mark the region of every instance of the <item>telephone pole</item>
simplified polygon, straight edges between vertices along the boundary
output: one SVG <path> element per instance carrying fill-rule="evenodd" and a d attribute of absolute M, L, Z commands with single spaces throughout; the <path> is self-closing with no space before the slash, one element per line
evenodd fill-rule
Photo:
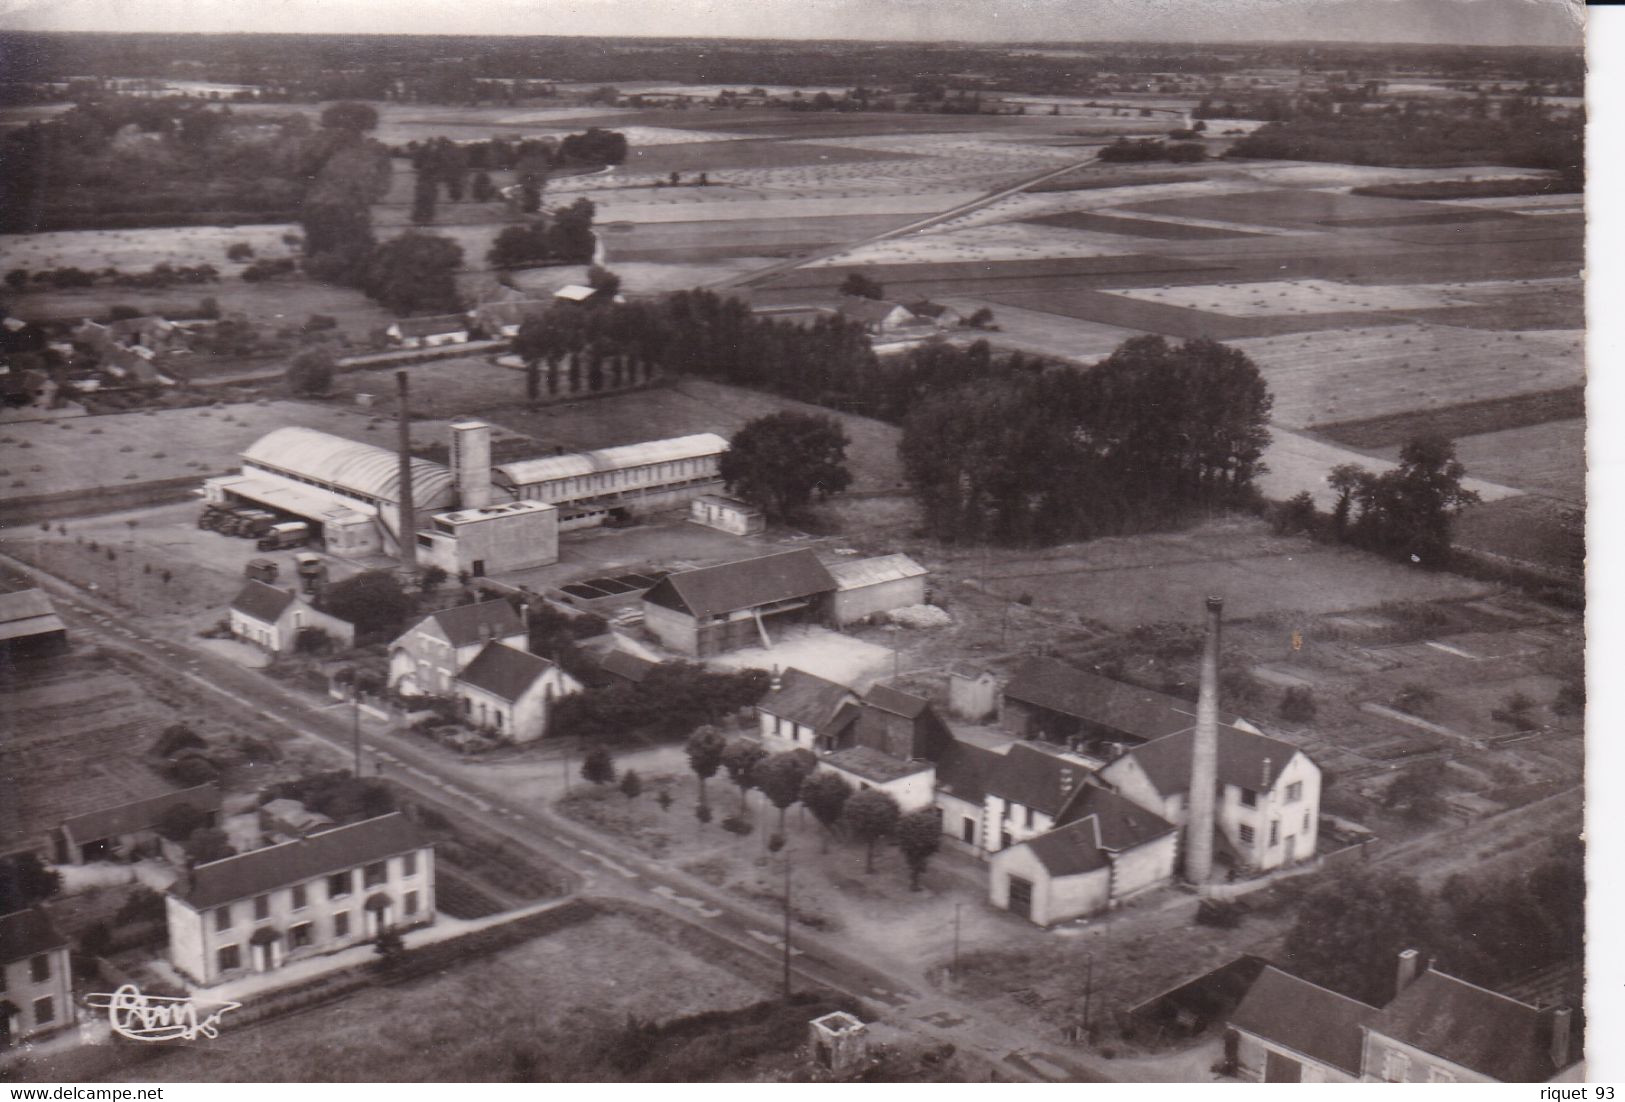
<path fill-rule="evenodd" d="M 961 912 L 962 904 L 956 903 L 954 915 L 953 956 L 952 975 L 956 985 L 960 974 L 960 942 Z"/>
<path fill-rule="evenodd" d="M 354 764 L 354 775 L 357 780 L 361 779 L 362 772 L 360 718 L 360 691 L 352 681 L 351 689 L 352 701 L 352 733 Z"/>
<path fill-rule="evenodd" d="M 792 993 L 790 928 L 791 918 L 791 906 L 790 885 L 791 863 L 790 851 L 787 847 L 785 851 L 783 932 L 783 995 L 787 1000 Z"/>

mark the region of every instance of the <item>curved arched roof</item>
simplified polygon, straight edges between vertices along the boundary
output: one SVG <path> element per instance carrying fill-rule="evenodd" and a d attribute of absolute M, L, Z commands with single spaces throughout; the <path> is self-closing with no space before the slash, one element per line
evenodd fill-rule
<path fill-rule="evenodd" d="M 243 453 L 243 460 L 329 484 L 393 504 L 399 501 L 399 471 L 397 454 L 391 450 L 306 428 L 285 426 L 263 436 Z M 453 481 L 448 467 L 413 457 L 412 461 L 414 502 L 416 509 L 438 509 L 455 505 Z"/>

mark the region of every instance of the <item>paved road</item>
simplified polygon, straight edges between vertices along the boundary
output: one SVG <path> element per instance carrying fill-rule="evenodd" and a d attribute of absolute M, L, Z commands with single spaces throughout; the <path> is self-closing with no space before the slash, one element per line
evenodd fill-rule
<path fill-rule="evenodd" d="M 701 930 L 735 952 L 775 966 L 782 961 L 782 920 L 540 807 L 518 804 L 456 776 L 433 748 L 392 733 L 382 724 L 368 719 L 359 735 L 364 772 L 375 768 L 428 803 L 455 808 L 523 848 L 574 873 L 583 895 L 625 900 L 658 909 Z M 259 716 L 323 746 L 347 763 L 354 757 L 354 712 L 347 706 L 309 697 L 180 640 L 133 627 L 123 609 L 28 565 L 0 554 L 0 561 L 35 577 L 50 591 L 75 640 L 94 639 L 156 677 L 186 682 L 191 691 L 214 696 L 229 710 Z M 919 1033 L 948 1041 L 999 1066 L 1004 1077 L 1036 1081 L 1112 1082 L 1103 1072 L 1068 1055 L 1034 1049 L 1030 1037 L 934 989 L 916 971 L 896 961 L 858 960 L 830 939 L 791 930 L 792 969 L 799 983 L 815 982 L 887 1007 L 893 1021 Z"/>

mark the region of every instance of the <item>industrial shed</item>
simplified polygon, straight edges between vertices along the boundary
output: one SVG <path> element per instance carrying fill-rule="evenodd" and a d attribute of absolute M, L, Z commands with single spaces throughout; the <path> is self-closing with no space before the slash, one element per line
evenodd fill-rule
<path fill-rule="evenodd" d="M 37 587 L 0 594 L 0 661 L 20 658 L 48 656 L 65 652 L 68 646 L 66 627 L 46 594 Z"/>
<path fill-rule="evenodd" d="M 215 503 L 254 503 L 307 521 L 332 554 L 357 557 L 394 551 L 401 531 L 399 456 L 388 449 L 301 427 L 283 427 L 263 436 L 243 453 L 242 474 L 209 479 L 205 483 L 205 497 Z M 411 462 L 414 516 L 409 522 L 414 529 L 430 514 L 454 508 L 458 503 L 451 470 L 442 465 L 414 458 Z"/>
<path fill-rule="evenodd" d="M 924 604 L 927 570 L 903 553 L 833 563 L 827 568 L 836 581 L 836 589 L 829 600 L 830 620 L 839 628 L 891 610 Z"/>
<path fill-rule="evenodd" d="M 815 619 L 820 600 L 836 588 L 835 580 L 810 549 L 803 549 L 671 574 L 643 596 L 644 625 L 664 646 L 683 654 L 705 657 L 753 645 L 771 646 L 768 619 L 781 623 Z"/>
<path fill-rule="evenodd" d="M 216 827 L 221 807 L 221 795 L 217 784 L 209 783 L 123 804 L 102 808 L 64 820 L 59 838 L 58 855 L 60 863 L 80 864 L 159 850 L 158 828 L 177 807 L 188 807 L 197 812 L 199 826 Z"/>
<path fill-rule="evenodd" d="M 515 500 L 546 502 L 560 507 L 560 530 L 591 526 L 633 515 L 684 505 L 696 497 L 720 488 L 719 461 L 729 442 L 714 433 L 703 433 L 582 452 L 551 456 L 500 465 L 493 470 L 493 484 Z"/>

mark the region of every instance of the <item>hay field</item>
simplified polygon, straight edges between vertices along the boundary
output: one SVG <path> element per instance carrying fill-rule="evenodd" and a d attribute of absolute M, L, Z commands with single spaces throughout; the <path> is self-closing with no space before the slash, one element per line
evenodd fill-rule
<path fill-rule="evenodd" d="M 298 225 L 274 223 L 226 227 L 214 226 L 109 230 L 66 231 L 0 236 L 0 267 L 35 270 L 64 267 L 98 270 L 112 266 L 128 272 L 148 270 L 160 263 L 191 265 L 212 264 L 221 271 L 223 279 L 233 277 L 243 266 L 226 260 L 226 249 L 235 242 L 245 242 L 254 248 L 257 257 L 275 258 L 299 255 L 282 241 L 284 235 L 302 233 Z"/>
<path fill-rule="evenodd" d="M 1466 297 L 1452 297 L 1451 289 L 1464 289 L 1469 285 L 1396 285 L 1384 286 L 1354 285 L 1313 279 L 1258 283 L 1184 285 L 1166 288 L 1129 288 L 1106 292 L 1142 301 L 1158 302 L 1193 310 L 1207 310 L 1233 317 L 1274 316 L 1284 314 L 1317 314 L 1409 310 L 1472 304 Z"/>
<path fill-rule="evenodd" d="M 940 232 L 935 227 L 922 233 L 876 242 L 808 263 L 807 268 L 876 264 L 944 263 L 987 260 L 1000 261 L 1118 255 L 1133 251 L 1133 243 L 1111 235 L 1018 224 L 983 226 Z"/>
<path fill-rule="evenodd" d="M 1232 341 L 1258 364 L 1275 396 L 1274 419 L 1283 425 L 1301 427 L 1453 406 L 1461 403 L 1554 390 L 1583 383 L 1582 335 L 1568 330 L 1508 334 L 1418 324 Z"/>
<path fill-rule="evenodd" d="M 1577 505 L 1585 502 L 1585 420 L 1571 419 L 1456 438 L 1457 455 L 1466 468 L 1476 476 L 1548 496 Z M 1397 458 L 1397 448 L 1391 450 Z"/>

